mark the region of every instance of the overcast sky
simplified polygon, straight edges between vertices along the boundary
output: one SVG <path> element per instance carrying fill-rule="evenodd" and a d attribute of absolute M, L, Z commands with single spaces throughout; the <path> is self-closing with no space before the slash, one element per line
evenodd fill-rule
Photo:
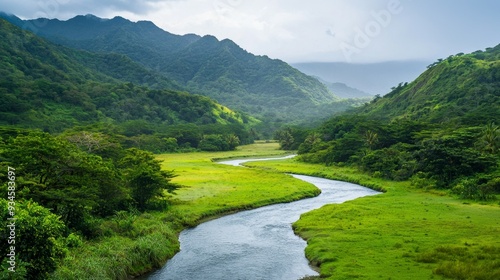
<path fill-rule="evenodd" d="M 80 14 L 93 14 L 107 19 L 119 15 L 133 21 L 150 20 L 164 30 L 177 34 L 195 33 L 201 35 L 211 34 L 220 39 L 229 38 L 251 53 L 282 59 L 290 63 L 318 61 L 331 62 L 375 62 L 397 60 L 420 60 L 431 61 L 461 52 L 470 52 L 500 44 L 500 1 L 496 0 L 227 0 L 21 0 L 0 0 L 0 10 L 28 19 L 43 17 L 65 20 Z"/>

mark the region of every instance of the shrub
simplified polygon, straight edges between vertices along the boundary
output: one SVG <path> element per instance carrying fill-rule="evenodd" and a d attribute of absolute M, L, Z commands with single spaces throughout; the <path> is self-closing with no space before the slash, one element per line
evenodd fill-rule
<path fill-rule="evenodd" d="M 477 178 L 465 178 L 460 181 L 452 188 L 452 192 L 460 196 L 461 198 L 465 199 L 484 200 L 482 201 L 489 200 L 494 198 L 492 185 L 485 183 L 481 184 Z"/>
<path fill-rule="evenodd" d="M 7 263 L 7 255 L 11 250 L 10 246 L 15 246 L 16 266 L 16 275 L 21 277 L 23 272 L 26 279 L 45 279 L 49 273 L 55 270 L 58 261 L 64 257 L 66 250 L 63 234 L 67 229 L 59 217 L 52 213 L 47 209 L 31 201 L 23 203 L 19 202 L 16 203 L 15 222 L 15 243 L 9 244 L 5 241 L 0 243 L 0 252 L 3 254 L 0 260 L 2 264 Z M 7 200 L 0 198 L 0 215 L 2 220 L 5 221 L 10 217 Z M 11 228 L 5 226 L 0 228 L 0 236 L 6 237 L 10 235 Z"/>

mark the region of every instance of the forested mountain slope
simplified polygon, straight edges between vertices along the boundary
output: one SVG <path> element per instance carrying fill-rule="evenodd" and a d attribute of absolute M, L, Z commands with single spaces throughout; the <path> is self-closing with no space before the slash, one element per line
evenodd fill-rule
<path fill-rule="evenodd" d="M 436 63 L 429 65 L 427 70 L 414 81 L 408 84 L 401 84 L 388 94 L 383 97 L 364 107 L 358 113 L 387 120 L 406 119 L 425 121 L 433 123 L 444 123 L 455 122 L 466 125 L 472 124 L 477 125 L 489 121 L 500 122 L 500 44 L 493 48 L 489 48 L 484 51 L 478 51 L 471 54 L 460 54 L 451 56 L 444 60 L 440 59 Z"/>
<path fill-rule="evenodd" d="M 2 16 L 21 27 L 36 26 L 37 22 L 44 21 L 44 25 L 36 28 L 37 34 L 57 43 L 94 52 L 123 54 L 135 61 L 174 80 L 192 92 L 208 96 L 227 106 L 259 116 L 274 116 L 278 119 L 295 120 L 322 117 L 338 109 L 333 108 L 327 112 L 317 109 L 314 105 L 330 103 L 339 99 L 317 80 L 298 71 L 282 61 L 271 59 L 265 56 L 256 56 L 244 50 L 229 39 L 220 41 L 211 35 L 202 37 L 191 34 L 180 36 L 169 33 L 146 21 L 132 22 L 120 17 L 107 20 L 90 15 L 77 17 L 64 21 L 43 19 L 23 21 L 13 16 L 4 15 Z"/>
<path fill-rule="evenodd" d="M 494 197 L 495 193 L 500 193 L 500 126 L 500 45 L 485 51 L 477 51 L 471 54 L 459 54 L 429 65 L 428 69 L 413 82 L 395 87 L 391 93 L 375 99 L 370 103 L 347 114 L 330 119 L 306 137 L 300 144 L 299 152 L 301 160 L 329 164 L 350 164 L 376 176 L 397 180 L 411 180 L 415 186 L 425 188 L 450 188 L 452 193 L 468 199 L 486 200 Z M 285 136 L 281 143 L 290 146 L 289 142 Z"/>
<path fill-rule="evenodd" d="M 171 90 L 148 89 L 132 83 L 155 86 L 175 86 L 165 79 L 138 65 L 123 55 L 106 55 L 72 50 L 49 43 L 30 32 L 24 31 L 0 18 L 0 35 L 3 39 L 0 43 L 0 91 L 2 95 L 0 102 L 0 124 L 29 128 L 39 128 L 52 132 L 58 132 L 73 126 L 102 122 L 121 124 L 140 121 L 143 125 L 137 127 L 190 123 L 203 124 L 242 124 L 249 119 L 222 106 L 205 97 Z"/>

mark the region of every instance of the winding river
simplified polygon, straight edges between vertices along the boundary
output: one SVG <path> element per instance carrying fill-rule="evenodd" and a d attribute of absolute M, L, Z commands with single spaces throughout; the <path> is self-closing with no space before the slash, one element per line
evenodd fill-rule
<path fill-rule="evenodd" d="M 323 191 L 319 196 L 288 203 L 271 205 L 226 216 L 200 224 L 194 228 L 184 230 L 179 237 L 181 249 L 163 268 L 150 275 L 148 279 L 163 280 L 231 280 L 242 279 L 255 280 L 259 279 L 272 280 L 285 280 L 296 279 L 319 274 L 309 266 L 304 254 L 306 242 L 294 234 L 291 224 L 299 219 L 301 214 L 331 203 L 338 203 L 366 196 L 380 193 L 354 184 L 301 175 L 290 175 L 296 178 L 313 184 Z M 257 161 L 254 159 L 224 161 L 220 163 L 236 166 L 248 161 Z M 273 160 L 270 158 L 258 160 Z"/>

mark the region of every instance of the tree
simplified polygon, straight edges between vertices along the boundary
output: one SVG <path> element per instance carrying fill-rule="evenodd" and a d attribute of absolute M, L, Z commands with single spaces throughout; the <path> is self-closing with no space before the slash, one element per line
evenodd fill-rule
<path fill-rule="evenodd" d="M 422 141 L 419 146 L 415 154 L 417 160 L 420 166 L 418 169 L 431 175 L 437 180 L 440 187 L 448 187 L 451 182 L 459 178 L 485 172 L 496 166 L 495 161 L 491 155 L 482 154 L 475 149 L 463 145 L 462 141 L 464 141 L 463 136 L 459 135 L 449 135 L 441 138 L 433 138 Z"/>
<path fill-rule="evenodd" d="M 373 149 L 378 142 L 379 141 L 377 133 L 372 131 L 373 130 L 367 130 L 364 136 L 366 147 L 367 145 L 370 150 Z"/>
<path fill-rule="evenodd" d="M 7 144 L 6 149 L 0 152 L 3 157 L 23 175 L 17 179 L 21 183 L 20 198 L 31 199 L 48 208 L 60 216 L 67 226 L 73 228 L 84 231 L 86 227 L 85 220 L 86 215 L 91 213 L 103 216 L 111 214 L 115 210 L 123 206 L 128 198 L 127 192 L 124 188 L 117 170 L 110 161 L 103 160 L 100 156 L 84 152 L 64 138 L 58 138 L 45 133 L 33 132 L 26 135 L 20 135 Z"/>
<path fill-rule="evenodd" d="M 104 146 L 102 145 L 108 145 L 104 143 L 104 137 L 102 133 L 95 133 L 84 131 L 83 132 L 77 133 L 74 134 L 67 137 L 68 141 L 75 144 L 79 147 L 85 150 L 86 152 L 91 153 L 96 150 L 100 150 Z"/>
<path fill-rule="evenodd" d="M 228 146 L 228 150 L 235 150 L 238 145 L 240 144 L 240 140 L 237 135 L 232 134 L 228 134 L 230 135 L 224 135 L 223 139 L 227 142 Z"/>
<path fill-rule="evenodd" d="M 275 137 L 275 139 L 279 141 L 281 149 L 285 150 L 289 150 L 293 149 L 293 145 L 295 144 L 295 140 L 292 134 L 292 132 L 290 128 L 286 128 L 288 129 L 281 130 L 276 132 Z"/>
<path fill-rule="evenodd" d="M 315 132 L 314 132 L 310 134 L 309 134 L 304 141 L 299 147 L 298 153 L 301 154 L 307 153 L 312 151 L 314 147 L 320 143 L 322 141 L 319 133 Z"/>
<path fill-rule="evenodd" d="M 14 275 L 20 277 L 17 279 L 46 279 L 51 272 L 55 270 L 58 260 L 64 257 L 65 239 L 63 235 L 67 229 L 57 215 L 53 214 L 47 209 L 32 201 L 22 202 L 18 200 L 15 205 L 15 228 L 13 228 L 15 233 L 15 243 L 9 244 L 7 241 L 12 229 L 6 226 L 0 227 L 0 236 L 3 242 L 0 243 L 1 260 L 2 266 L 7 263 L 7 255 L 14 251 L 16 260 L 16 273 L 11 273 L 3 271 L 0 276 L 7 276 L 1 279 L 11 279 Z M 8 210 L 8 201 L 4 199 L 0 198 L 0 217 L 4 221 L 11 217 Z M 10 250 L 13 245 L 15 250 Z M 11 275 L 4 275 L 8 273 Z"/>
<path fill-rule="evenodd" d="M 153 205 L 154 203 L 159 202 L 165 197 L 165 192 L 172 193 L 180 187 L 178 185 L 170 183 L 170 180 L 175 176 L 173 171 L 165 171 L 161 169 L 161 161 L 156 160 L 152 153 L 134 148 L 126 149 L 126 154 L 121 160 L 119 164 L 122 169 L 126 183 L 131 192 L 132 199 L 139 210 L 144 210 Z"/>
<path fill-rule="evenodd" d="M 222 135 L 218 134 L 210 134 L 208 135 L 204 135 L 200 142 L 198 146 L 199 149 L 205 151 L 224 151 L 229 150 L 229 146 L 227 142 L 224 139 Z"/>
<path fill-rule="evenodd" d="M 500 131 L 499 126 L 495 125 L 492 121 L 484 128 L 479 139 L 479 143 L 478 144 L 481 148 L 484 151 L 491 154 L 494 154 L 498 152 L 500 147 Z"/>

